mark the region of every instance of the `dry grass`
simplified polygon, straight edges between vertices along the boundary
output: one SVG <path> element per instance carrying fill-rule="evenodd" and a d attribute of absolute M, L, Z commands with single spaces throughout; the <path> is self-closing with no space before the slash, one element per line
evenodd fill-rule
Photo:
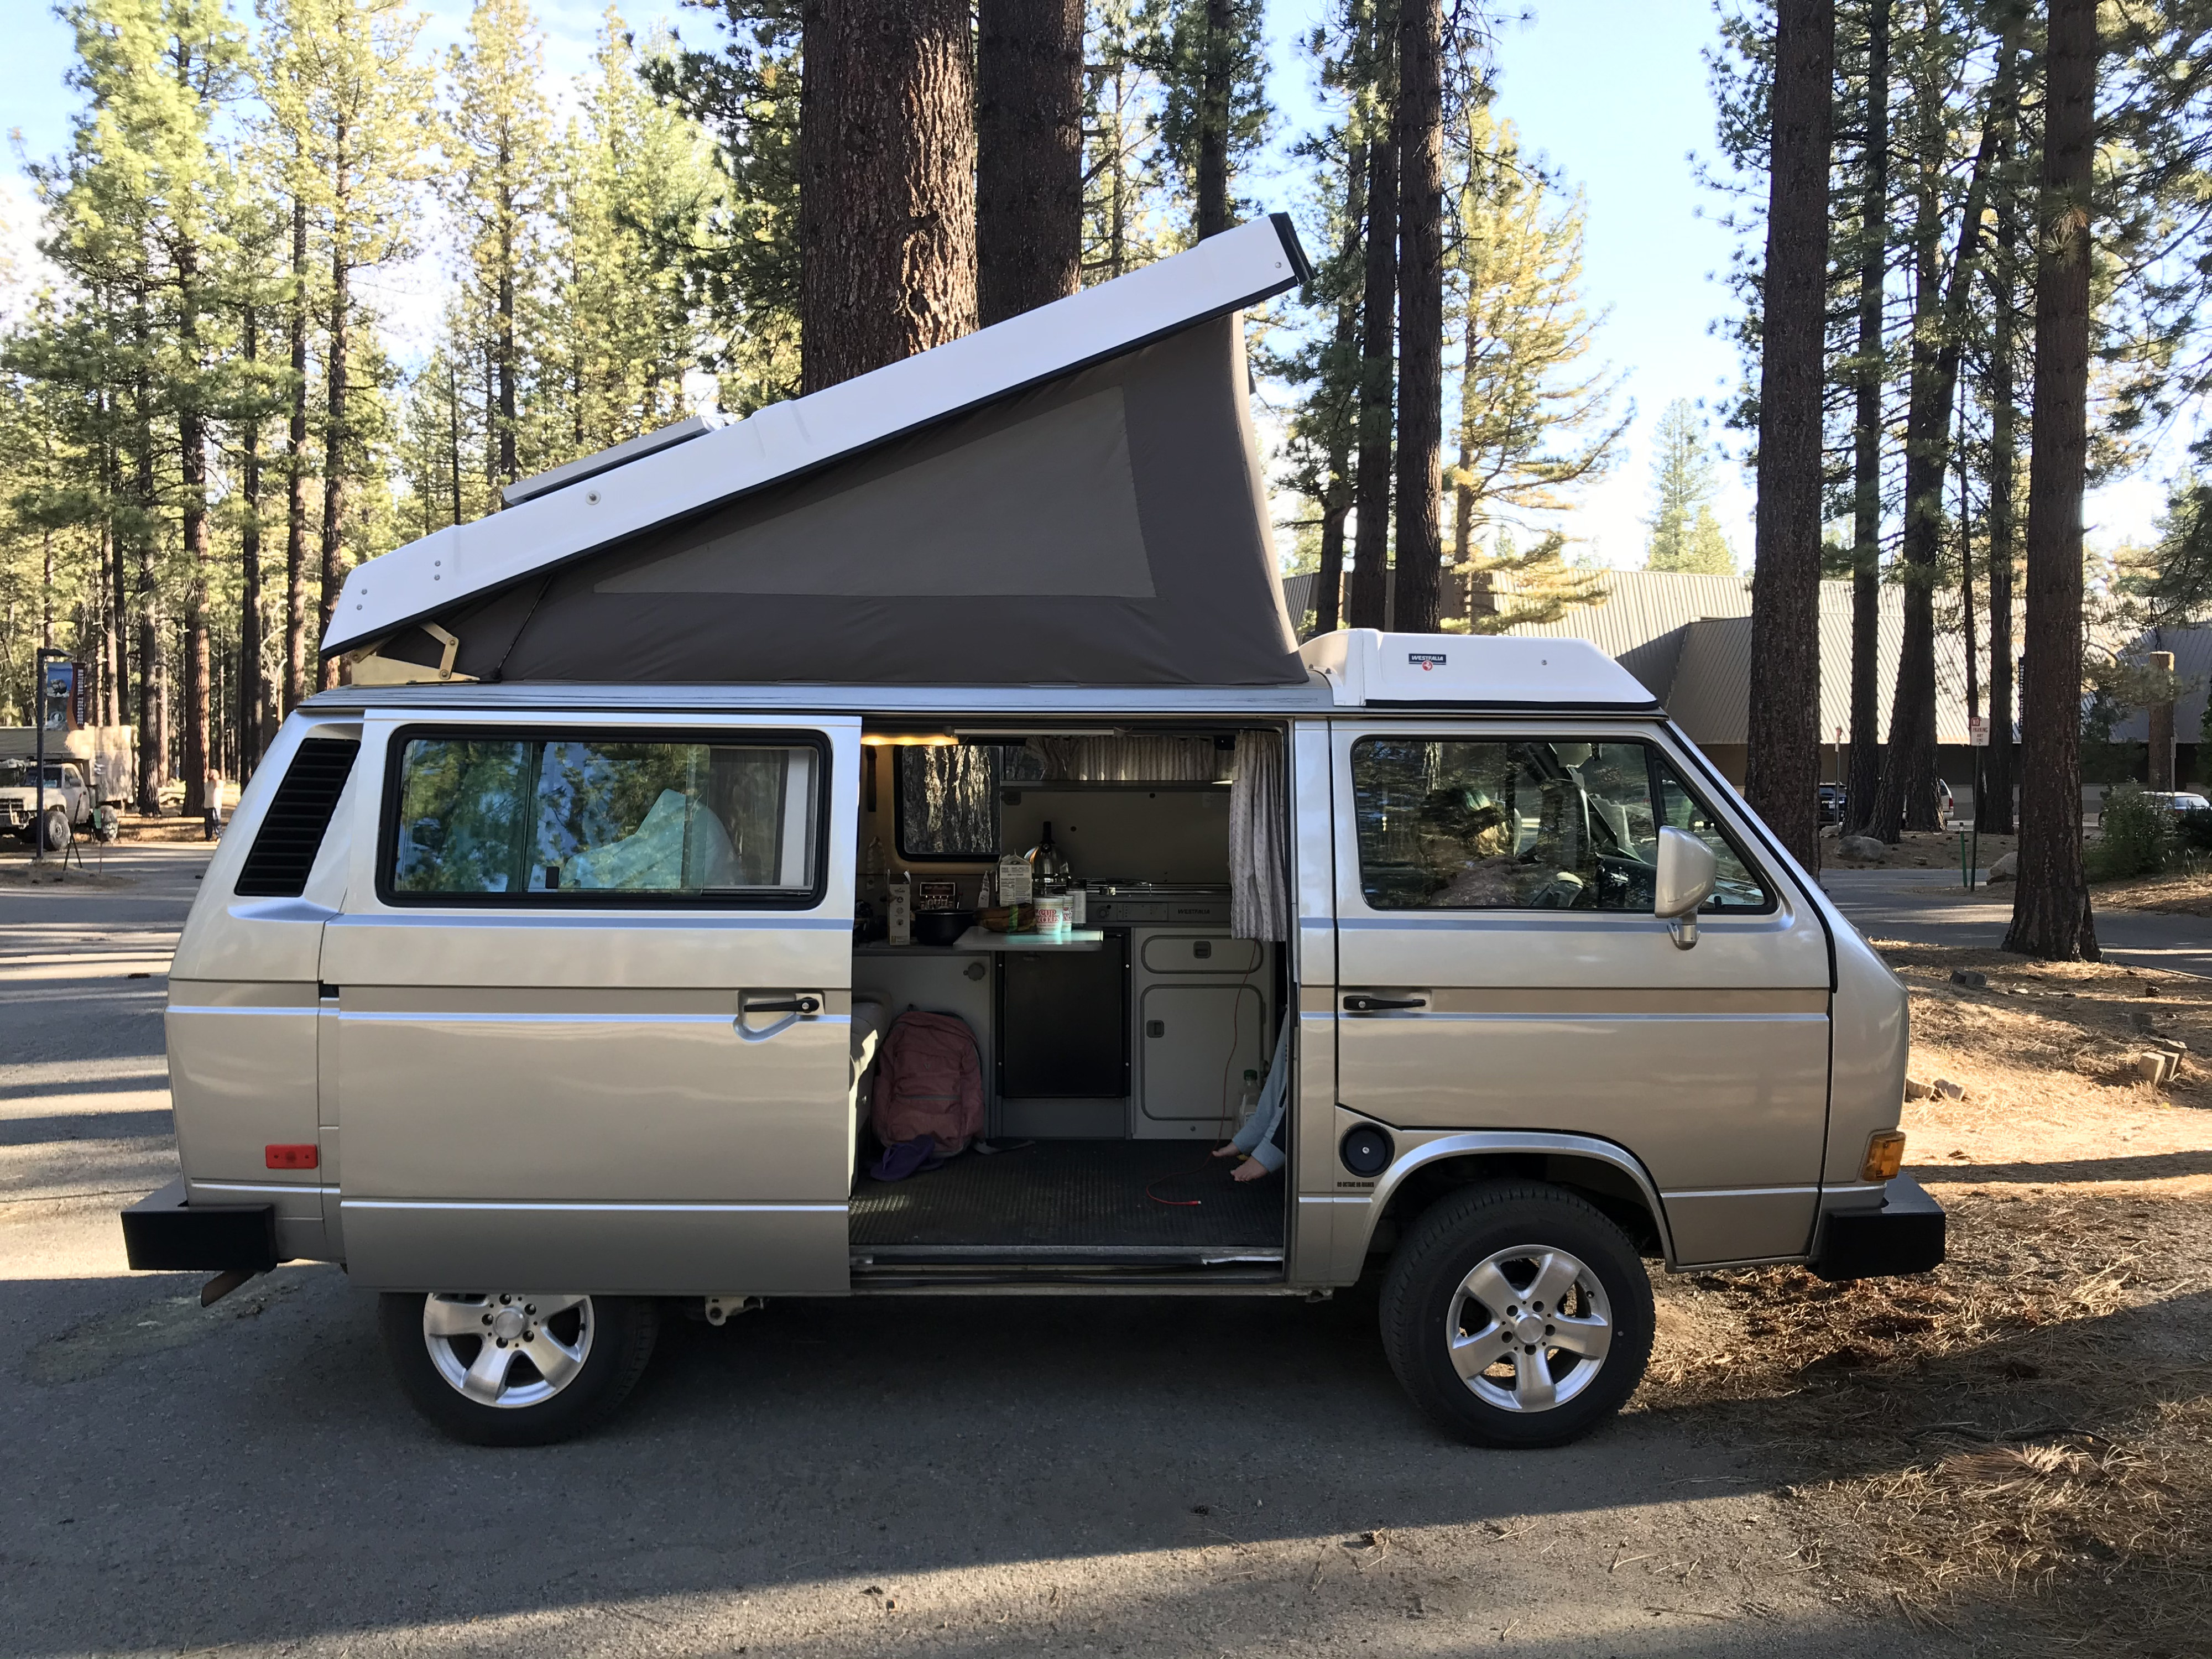
<path fill-rule="evenodd" d="M 2101 966 L 2032 964 L 1992 953 L 1897 946 L 1885 951 L 1914 992 L 1915 1073 L 1965 1083 L 1966 1098 L 1917 1103 L 1906 1111 L 1913 1170 L 1950 1209 L 1950 1261 L 1925 1278 L 1827 1286 L 1796 1268 L 1686 1278 L 1664 1285 L 1659 1347 L 1641 1403 L 1653 1411 L 1696 1410 L 1770 1449 L 1790 1480 L 1806 1549 L 1844 1592 L 1935 1625 L 1964 1629 L 1979 1608 L 2002 1603 L 2039 1626 L 2050 1650 L 2174 1655 L 2212 1651 L 2212 983 Z M 2175 1088 L 2162 1095 L 2118 1070 L 2142 1040 L 2130 1017 L 2142 1008 L 2197 1052 Z M 1990 991 L 1960 990 L 1947 977 L 1962 965 L 1990 974 Z"/>
<path fill-rule="evenodd" d="M 2094 902 L 2098 909 L 2133 909 L 2212 917 L 2212 869 L 2192 873 L 2177 872 L 2099 884 L 2093 889 Z"/>

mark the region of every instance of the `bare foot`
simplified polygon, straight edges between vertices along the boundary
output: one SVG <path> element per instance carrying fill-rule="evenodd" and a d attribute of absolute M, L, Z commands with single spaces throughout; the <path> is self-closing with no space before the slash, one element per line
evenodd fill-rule
<path fill-rule="evenodd" d="M 1232 1172 L 1232 1180 L 1240 1183 L 1260 1180 L 1273 1172 L 1255 1158 L 1249 1158 Z"/>
<path fill-rule="evenodd" d="M 1224 1158 L 1233 1157 L 1244 1156 L 1233 1143 L 1225 1143 L 1213 1150 L 1211 1156 L 1216 1158 Z"/>

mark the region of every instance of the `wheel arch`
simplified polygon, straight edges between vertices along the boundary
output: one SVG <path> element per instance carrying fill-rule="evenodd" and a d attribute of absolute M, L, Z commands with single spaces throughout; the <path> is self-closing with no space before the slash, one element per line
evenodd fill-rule
<path fill-rule="evenodd" d="M 1450 1194 L 1478 1181 L 1504 1178 L 1536 1179 L 1577 1194 L 1620 1225 L 1641 1251 L 1659 1256 L 1670 1268 L 1676 1259 L 1665 1210 L 1656 1184 L 1638 1159 L 1624 1146 L 1596 1137 L 1542 1132 L 1475 1131 L 1441 1135 L 1406 1149 L 1380 1178 L 1368 1212 L 1371 1218 L 1365 1252 L 1389 1247 L 1420 1213 Z"/>

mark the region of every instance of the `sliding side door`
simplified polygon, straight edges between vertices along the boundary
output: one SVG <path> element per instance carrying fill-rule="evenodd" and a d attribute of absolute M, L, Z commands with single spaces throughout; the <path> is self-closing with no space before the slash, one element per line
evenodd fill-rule
<path fill-rule="evenodd" d="M 381 787 L 364 790 L 346 910 L 325 933 L 322 996 L 336 1005 L 338 1167 L 345 1259 L 356 1282 L 383 1288 L 621 1293 L 824 1292 L 847 1289 L 848 1089 L 851 915 L 859 750 L 858 720 L 725 717 L 651 724 L 598 719 L 368 721 L 360 764 Z"/>

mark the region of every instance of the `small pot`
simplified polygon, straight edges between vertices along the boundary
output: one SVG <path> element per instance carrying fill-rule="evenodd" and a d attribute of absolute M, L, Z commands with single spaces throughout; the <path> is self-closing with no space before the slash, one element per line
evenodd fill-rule
<path fill-rule="evenodd" d="M 946 908 L 919 911 L 913 919 L 913 937 L 917 944 L 927 946 L 945 947 L 953 945 L 976 922 L 976 912 L 970 908 Z"/>

